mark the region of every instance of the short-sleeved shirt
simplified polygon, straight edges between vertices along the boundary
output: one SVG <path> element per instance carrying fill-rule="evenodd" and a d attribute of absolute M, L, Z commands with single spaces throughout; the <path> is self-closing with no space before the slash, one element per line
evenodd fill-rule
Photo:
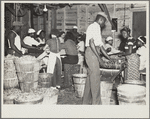
<path fill-rule="evenodd" d="M 129 50 L 129 46 L 132 46 L 132 53 L 136 53 L 137 48 L 136 44 L 136 40 L 132 37 L 129 37 L 126 43 L 125 48 L 125 52 L 128 52 Z"/>
<path fill-rule="evenodd" d="M 89 44 L 90 39 L 92 39 L 93 37 L 95 46 L 102 46 L 103 44 L 102 40 L 101 29 L 100 25 L 96 22 L 92 23 L 92 24 L 88 26 L 86 33 L 86 41 L 85 45 L 86 47 L 90 45 Z"/>

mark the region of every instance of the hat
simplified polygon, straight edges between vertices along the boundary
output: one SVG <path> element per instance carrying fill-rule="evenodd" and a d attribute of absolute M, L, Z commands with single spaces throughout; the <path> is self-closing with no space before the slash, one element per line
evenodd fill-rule
<path fill-rule="evenodd" d="M 23 26 L 23 23 L 22 22 L 14 21 L 12 25 L 15 26 Z"/>
<path fill-rule="evenodd" d="M 51 35 L 53 35 L 58 36 L 60 33 L 61 32 L 57 29 L 52 29 L 51 31 Z"/>
<path fill-rule="evenodd" d="M 35 33 L 35 30 L 31 28 L 29 28 L 28 33 Z"/>
<path fill-rule="evenodd" d="M 99 15 L 100 15 L 104 17 L 105 18 L 107 19 L 105 20 L 108 20 L 107 16 L 104 12 L 100 12 L 96 14 Z"/>
<path fill-rule="evenodd" d="M 77 26 L 73 26 L 73 29 L 78 29 L 78 27 Z"/>
<path fill-rule="evenodd" d="M 109 36 L 109 37 L 106 38 L 106 41 L 113 40 L 113 38 Z"/>
<path fill-rule="evenodd" d="M 145 44 L 146 44 L 146 38 L 143 36 L 139 36 L 138 39 L 140 41 Z"/>

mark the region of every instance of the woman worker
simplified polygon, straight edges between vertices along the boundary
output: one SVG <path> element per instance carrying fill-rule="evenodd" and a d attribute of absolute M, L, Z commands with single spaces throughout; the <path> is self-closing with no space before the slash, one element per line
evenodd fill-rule
<path fill-rule="evenodd" d="M 126 39 L 127 39 L 124 49 L 125 49 L 125 53 L 124 55 L 126 56 L 127 60 L 127 70 L 126 74 L 127 76 L 127 80 L 139 80 L 140 78 L 139 67 L 140 61 L 139 57 L 136 53 L 137 48 L 136 41 L 133 37 L 130 37 L 130 29 L 126 27 L 125 27 L 121 30 L 121 34 L 125 40 Z"/>

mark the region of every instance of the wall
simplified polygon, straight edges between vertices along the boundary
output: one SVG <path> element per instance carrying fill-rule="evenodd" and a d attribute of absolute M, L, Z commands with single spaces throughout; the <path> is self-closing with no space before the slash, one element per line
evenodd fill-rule
<path fill-rule="evenodd" d="M 58 9 L 57 12 L 57 29 L 65 31 L 72 29 L 73 26 L 76 25 L 78 26 L 78 32 L 85 32 L 89 24 L 91 24 L 94 20 L 96 16 L 97 13 L 101 11 L 101 10 L 98 5 L 99 4 L 91 4 L 89 5 L 75 5 L 70 8 L 69 6 L 65 7 L 66 8 Z M 132 13 L 133 9 L 145 9 L 146 4 L 133 4 L 131 7 L 131 4 L 106 4 L 107 7 L 111 18 L 118 18 L 118 31 L 116 32 L 112 32 L 111 29 L 111 25 L 108 21 L 106 24 L 106 28 L 102 31 L 103 39 L 104 40 L 109 36 L 115 37 L 114 38 L 115 42 L 114 45 L 117 49 L 118 45 L 119 47 L 120 41 L 119 37 L 120 31 L 123 27 L 123 25 L 127 26 L 132 29 Z M 47 30 L 47 37 L 51 30 L 51 12 L 49 9 L 48 13 Z M 43 18 L 38 17 L 38 21 L 36 17 L 35 21 L 39 22 L 37 23 L 35 23 L 35 29 L 37 30 L 43 28 L 42 25 L 43 21 L 42 20 Z M 130 8 L 133 6 L 135 8 Z M 132 31 L 131 34 L 132 36 Z"/>

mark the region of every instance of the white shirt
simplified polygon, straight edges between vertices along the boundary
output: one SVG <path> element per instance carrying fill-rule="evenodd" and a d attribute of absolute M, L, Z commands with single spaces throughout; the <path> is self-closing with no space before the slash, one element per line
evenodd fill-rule
<path fill-rule="evenodd" d="M 17 48 L 17 49 L 21 51 L 21 41 L 20 37 L 16 32 L 12 30 L 12 32 L 16 34 L 15 41 L 14 39 L 14 44 Z M 9 48 L 11 48 L 9 39 L 8 42 Z"/>
<path fill-rule="evenodd" d="M 85 46 L 84 45 L 84 41 L 80 41 L 77 45 L 78 51 L 80 51 L 84 52 Z"/>
<path fill-rule="evenodd" d="M 144 70 L 142 69 L 146 68 L 146 54 L 147 56 L 146 51 L 147 53 L 146 48 L 147 47 L 143 46 L 139 48 L 138 49 L 136 53 L 140 55 L 140 66 L 139 70 Z"/>
<path fill-rule="evenodd" d="M 105 49 L 110 48 L 111 48 L 111 51 L 108 53 L 106 54 L 110 54 L 119 53 L 120 51 L 114 48 L 114 47 L 107 43 L 107 44 L 104 45 L 104 47 Z"/>
<path fill-rule="evenodd" d="M 26 36 L 23 40 L 25 44 L 30 45 L 28 46 L 36 45 L 37 46 L 41 44 L 38 42 L 33 38 L 29 36 Z"/>
<path fill-rule="evenodd" d="M 95 47 L 96 46 L 102 46 L 103 44 L 102 40 L 101 31 L 100 25 L 96 22 L 92 23 L 92 24 L 88 26 L 86 33 L 86 41 L 85 45 L 86 47 L 89 46 L 89 42 L 92 37 L 94 40 Z"/>

